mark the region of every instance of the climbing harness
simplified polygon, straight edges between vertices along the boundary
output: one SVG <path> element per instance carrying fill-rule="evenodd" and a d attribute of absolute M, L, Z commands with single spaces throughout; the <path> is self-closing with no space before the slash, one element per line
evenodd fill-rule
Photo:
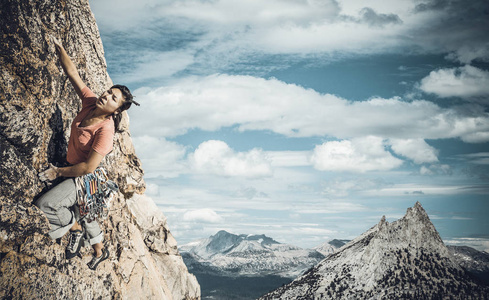
<path fill-rule="evenodd" d="M 103 219 L 107 218 L 110 205 L 114 193 L 119 189 L 116 183 L 108 179 L 108 177 L 104 168 L 100 167 L 93 172 L 82 176 L 76 177 L 75 182 L 77 189 L 77 203 L 79 207 L 80 215 L 88 224 L 96 219 Z"/>

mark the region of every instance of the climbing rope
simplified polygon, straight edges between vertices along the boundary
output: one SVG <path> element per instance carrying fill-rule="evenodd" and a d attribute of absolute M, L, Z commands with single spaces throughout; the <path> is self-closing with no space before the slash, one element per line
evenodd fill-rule
<path fill-rule="evenodd" d="M 77 189 L 77 203 L 79 207 L 80 216 L 85 219 L 85 221 L 89 223 L 97 219 L 103 219 L 107 218 L 110 207 L 110 203 L 113 197 L 113 194 L 118 191 L 118 187 L 116 183 L 110 180 L 107 175 L 105 169 L 100 167 L 93 172 L 82 176 L 76 177 L 75 181 Z"/>

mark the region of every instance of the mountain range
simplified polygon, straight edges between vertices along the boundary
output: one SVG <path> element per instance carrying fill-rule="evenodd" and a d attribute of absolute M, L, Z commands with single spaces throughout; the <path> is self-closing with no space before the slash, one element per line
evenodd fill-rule
<path fill-rule="evenodd" d="M 445 245 L 419 201 L 412 208 L 408 208 L 404 217 L 391 223 L 387 222 L 384 215 L 380 222 L 358 237 L 346 244 L 290 283 L 283 286 L 263 296 L 260 300 L 279 299 L 487 299 L 489 288 L 468 272 L 461 265 Z"/>
<path fill-rule="evenodd" d="M 321 252 L 314 249 L 303 249 L 292 245 L 279 243 L 271 238 L 264 235 L 237 235 L 221 230 L 211 237 L 197 241 L 184 245 L 179 248 L 187 266 L 193 271 L 204 271 L 208 273 L 218 274 L 230 276 L 258 276 L 274 275 L 291 279 L 296 277 L 326 257 Z"/>
<path fill-rule="evenodd" d="M 255 299 L 276 288 L 260 299 L 440 299 L 454 297 L 458 299 L 484 299 L 489 281 L 489 254 L 464 246 L 445 246 L 438 233 L 420 203 L 416 203 L 413 207 L 408 209 L 404 217 L 390 224 L 383 216 L 380 222 L 354 240 L 333 239 L 311 249 L 302 249 L 292 245 L 282 244 L 264 235 L 237 235 L 222 230 L 210 237 L 181 246 L 180 251 L 188 268 L 198 279 L 201 286 L 203 299 Z"/>
<path fill-rule="evenodd" d="M 330 250 L 327 245 L 332 246 L 326 243 L 317 249 L 303 249 L 292 245 L 282 244 L 264 235 L 247 235 L 243 234 L 237 235 L 222 230 L 208 238 L 192 242 L 178 248 L 190 272 L 196 276 L 201 287 L 202 299 L 227 300 L 231 299 L 240 300 L 255 299 L 272 290 L 289 282 L 325 258 L 322 248 Z"/>

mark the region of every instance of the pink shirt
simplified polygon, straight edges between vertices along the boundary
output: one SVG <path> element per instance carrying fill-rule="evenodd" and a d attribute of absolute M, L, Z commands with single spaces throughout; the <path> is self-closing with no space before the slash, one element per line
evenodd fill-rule
<path fill-rule="evenodd" d="M 95 109 L 96 105 L 97 97 L 88 87 L 82 88 L 82 110 L 77 115 L 73 121 L 71 127 L 71 133 L 68 146 L 67 157 L 67 161 L 72 165 L 87 161 L 91 149 L 104 156 L 112 151 L 115 126 L 112 117 L 106 119 L 102 122 L 84 127 L 79 127 L 81 123 L 91 110 Z"/>

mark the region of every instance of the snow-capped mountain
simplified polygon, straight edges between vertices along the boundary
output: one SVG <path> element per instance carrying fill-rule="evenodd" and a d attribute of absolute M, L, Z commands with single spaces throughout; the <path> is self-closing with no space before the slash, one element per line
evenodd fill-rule
<path fill-rule="evenodd" d="M 208 238 L 200 240 L 181 246 L 180 250 L 187 266 L 191 271 L 196 270 L 200 272 L 208 272 L 224 274 L 231 276 L 253 275 L 256 276 L 276 275 L 284 277 L 293 278 L 299 275 L 323 259 L 324 255 L 315 250 L 309 249 L 303 249 L 292 245 L 279 243 L 271 238 L 264 235 L 236 235 L 223 230 Z"/>
<path fill-rule="evenodd" d="M 445 299 L 485 299 L 489 289 L 475 282 L 456 261 L 445 245 L 419 202 L 413 207 L 408 209 L 404 217 L 392 223 L 388 223 L 383 216 L 379 223 L 326 258 L 318 264 L 290 283 L 264 296 L 260 299 Z"/>
<path fill-rule="evenodd" d="M 335 252 L 351 240 L 343 240 L 333 239 L 311 249 L 318 251 L 325 256 L 326 256 Z"/>
<path fill-rule="evenodd" d="M 449 251 L 453 256 L 455 260 L 461 266 L 467 271 L 471 273 L 474 277 L 483 282 L 487 285 L 489 285 L 489 253 L 483 251 L 479 251 L 473 248 L 466 246 L 447 246 Z"/>

